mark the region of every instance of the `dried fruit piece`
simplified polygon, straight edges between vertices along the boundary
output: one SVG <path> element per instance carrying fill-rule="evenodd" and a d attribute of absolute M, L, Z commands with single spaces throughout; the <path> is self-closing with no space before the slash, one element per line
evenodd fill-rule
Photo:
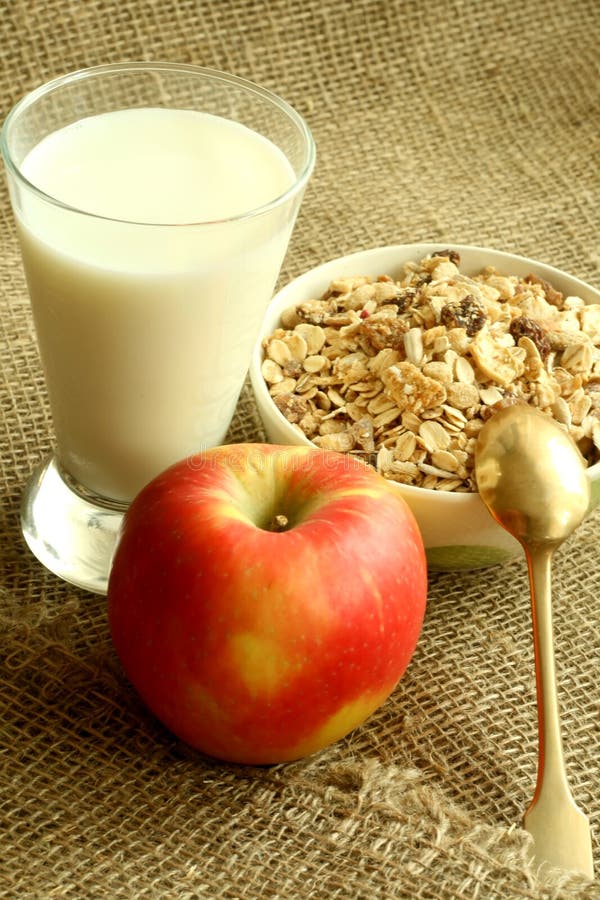
<path fill-rule="evenodd" d="M 442 307 L 441 312 L 441 321 L 449 328 L 464 328 L 468 336 L 473 336 L 483 328 L 487 318 L 484 309 L 472 294 L 468 294 L 459 301 L 449 303 Z"/>
<path fill-rule="evenodd" d="M 547 330 L 537 321 L 524 315 L 513 318 L 509 326 L 509 332 L 517 345 L 521 337 L 527 337 L 535 344 L 542 360 L 546 359 L 551 350 L 551 346 L 547 336 Z"/>
<path fill-rule="evenodd" d="M 448 249 L 437 251 L 432 254 L 433 257 L 445 257 L 447 258 L 458 267 L 461 260 L 459 252 L 454 250 Z"/>
<path fill-rule="evenodd" d="M 537 285 L 541 287 L 547 302 L 560 309 L 563 305 L 564 297 L 562 293 L 554 289 L 552 285 L 547 281 L 539 277 L 529 273 L 524 279 L 524 282 L 528 284 Z"/>
<path fill-rule="evenodd" d="M 523 363 L 511 353 L 509 349 L 505 347 L 488 334 L 480 331 L 470 346 L 470 352 L 480 371 L 485 377 L 503 386 L 508 386 L 523 374 L 524 368 Z"/>
<path fill-rule="evenodd" d="M 414 287 L 407 287 L 404 289 L 399 291 L 394 302 L 398 304 L 398 311 L 401 313 L 405 312 L 411 308 L 415 303 L 418 293 L 417 289 Z"/>

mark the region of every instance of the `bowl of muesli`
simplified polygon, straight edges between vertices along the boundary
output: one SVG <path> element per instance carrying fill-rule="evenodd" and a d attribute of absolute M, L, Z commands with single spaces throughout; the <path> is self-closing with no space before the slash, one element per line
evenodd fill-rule
<path fill-rule="evenodd" d="M 480 428 L 497 409 L 516 403 L 530 403 L 556 419 L 572 435 L 587 463 L 594 507 L 600 499 L 600 292 L 573 276 L 540 262 L 496 250 L 460 245 L 411 244 L 376 248 L 329 261 L 295 279 L 276 295 L 267 310 L 249 371 L 258 409 L 269 441 L 281 444 L 301 444 L 339 451 L 363 459 L 395 484 L 413 511 L 422 533 L 431 570 L 475 569 L 507 561 L 522 552 L 518 543 L 493 520 L 477 493 L 473 453 Z"/>

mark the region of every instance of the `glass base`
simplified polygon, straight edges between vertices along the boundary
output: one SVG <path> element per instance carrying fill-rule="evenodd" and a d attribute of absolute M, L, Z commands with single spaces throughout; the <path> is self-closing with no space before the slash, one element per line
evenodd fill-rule
<path fill-rule="evenodd" d="M 21 528 L 26 541 L 32 552 L 45 567 L 64 580 L 78 587 L 100 594 L 106 594 L 112 557 L 126 506 L 94 496 L 70 481 L 60 468 L 55 458 L 51 456 L 34 471 L 26 487 L 21 506 Z"/>

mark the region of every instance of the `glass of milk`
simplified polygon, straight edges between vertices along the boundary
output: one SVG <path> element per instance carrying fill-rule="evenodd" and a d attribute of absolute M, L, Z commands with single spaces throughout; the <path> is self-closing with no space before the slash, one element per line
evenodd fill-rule
<path fill-rule="evenodd" d="M 46 567 L 71 583 L 103 594 L 116 538 L 124 509 L 144 484 L 171 463 L 223 442 L 232 418 L 264 311 L 276 281 L 315 156 L 314 142 L 302 117 L 274 93 L 232 75 L 188 65 L 131 63 L 93 67 L 56 79 L 23 98 L 8 115 L 2 131 L 1 144 L 54 425 L 56 451 L 36 469 L 24 493 L 21 524 L 28 545 Z"/>

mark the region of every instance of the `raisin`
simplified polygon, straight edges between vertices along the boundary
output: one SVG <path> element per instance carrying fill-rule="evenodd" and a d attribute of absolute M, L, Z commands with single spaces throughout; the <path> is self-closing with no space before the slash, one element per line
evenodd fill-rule
<path fill-rule="evenodd" d="M 460 264 L 460 255 L 457 251 L 448 249 L 443 249 L 432 254 L 433 257 L 447 257 L 449 261 L 453 263 L 458 267 Z"/>
<path fill-rule="evenodd" d="M 417 289 L 423 287 L 431 282 L 433 277 L 431 272 L 422 272 L 417 275 L 413 283 Z"/>
<path fill-rule="evenodd" d="M 524 279 L 526 283 L 539 285 L 543 290 L 546 301 L 560 309 L 563 307 L 564 297 L 562 293 L 554 289 L 552 285 L 547 281 L 529 273 Z"/>
<path fill-rule="evenodd" d="M 398 304 L 398 310 L 401 314 L 414 305 L 417 295 L 417 289 L 414 287 L 408 287 L 402 290 L 399 290 L 397 296 L 391 302 Z"/>
<path fill-rule="evenodd" d="M 550 352 L 551 347 L 544 328 L 535 320 L 526 316 L 520 316 L 512 320 L 509 327 L 509 332 L 517 345 L 520 337 L 528 337 L 535 345 L 542 359 L 546 359 Z"/>
<path fill-rule="evenodd" d="M 482 307 L 472 294 L 468 294 L 459 301 L 451 302 L 442 307 L 441 312 L 441 321 L 449 328 L 461 327 L 466 330 L 467 335 L 472 336 L 482 329 L 487 319 L 486 315 Z"/>

